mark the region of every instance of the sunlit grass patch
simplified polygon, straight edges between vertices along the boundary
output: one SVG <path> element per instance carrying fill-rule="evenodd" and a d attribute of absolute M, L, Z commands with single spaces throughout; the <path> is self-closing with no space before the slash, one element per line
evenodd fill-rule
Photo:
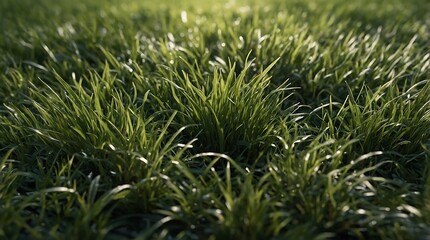
<path fill-rule="evenodd" d="M 430 146 L 430 102 L 429 3 L 422 0 L 367 1 L 346 2 L 341 0 L 277 1 L 227 1 L 204 3 L 194 0 L 178 2 L 167 0 L 156 2 L 101 0 L 91 2 L 19 1 L 4 0 L 0 2 L 0 162 L 0 239 L 90 239 L 327 239 L 419 239 L 430 234 L 429 150 Z"/>

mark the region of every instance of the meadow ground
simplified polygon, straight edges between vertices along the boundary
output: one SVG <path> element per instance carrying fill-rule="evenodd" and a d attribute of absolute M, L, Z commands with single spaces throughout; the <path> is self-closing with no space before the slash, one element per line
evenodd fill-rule
<path fill-rule="evenodd" d="M 179 1 L 98 0 L 94 1 L 1 0 L 0 8 L 0 239 L 369 239 L 430 239 L 430 2 L 425 0 L 359 0 L 355 1 L 321 0 L 220 1 L 207 3 L 195 0 Z"/>

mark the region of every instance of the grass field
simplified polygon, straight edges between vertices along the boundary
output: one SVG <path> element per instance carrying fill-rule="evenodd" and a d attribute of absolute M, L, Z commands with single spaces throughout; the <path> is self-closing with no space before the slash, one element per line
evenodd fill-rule
<path fill-rule="evenodd" d="M 93 1 L 1 0 L 0 8 L 0 239 L 403 239 L 430 239 L 430 2 L 425 0 L 329 0 L 212 1 L 177 1 L 99 0 Z"/>

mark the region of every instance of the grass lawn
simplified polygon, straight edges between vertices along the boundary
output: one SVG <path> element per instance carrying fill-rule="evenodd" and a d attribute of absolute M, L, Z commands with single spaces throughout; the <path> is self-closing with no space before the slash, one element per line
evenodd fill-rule
<path fill-rule="evenodd" d="M 430 239 L 430 0 L 277 0 L 181 1 L 95 0 L 91 1 L 19 0 L 0 0 L 0 239 L 351 239 Z"/>

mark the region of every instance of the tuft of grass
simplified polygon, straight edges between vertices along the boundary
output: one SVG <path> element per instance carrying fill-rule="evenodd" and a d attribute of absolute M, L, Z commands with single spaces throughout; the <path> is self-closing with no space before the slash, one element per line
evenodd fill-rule
<path fill-rule="evenodd" d="M 168 96 L 157 97 L 158 101 L 169 105 L 170 108 L 180 111 L 177 122 L 183 126 L 188 126 L 187 135 L 196 136 L 202 144 L 198 146 L 198 151 L 211 151 L 236 155 L 254 148 L 254 154 L 258 153 L 260 146 L 264 144 L 274 130 L 276 122 L 286 115 L 287 111 L 282 108 L 286 98 L 286 83 L 273 90 L 268 90 L 270 79 L 267 75 L 276 62 L 274 62 L 265 69 L 247 80 L 248 70 L 253 62 L 249 62 L 245 68 L 238 75 L 234 72 L 237 67 L 233 64 L 225 75 L 219 70 L 215 70 L 213 76 L 204 77 L 198 72 L 193 72 L 191 64 L 187 63 L 189 74 L 183 70 L 181 74 L 176 70 L 167 69 L 165 74 L 170 74 L 170 78 L 165 77 L 160 81 L 165 81 L 165 89 L 157 89 L 156 92 L 165 91 Z"/>

